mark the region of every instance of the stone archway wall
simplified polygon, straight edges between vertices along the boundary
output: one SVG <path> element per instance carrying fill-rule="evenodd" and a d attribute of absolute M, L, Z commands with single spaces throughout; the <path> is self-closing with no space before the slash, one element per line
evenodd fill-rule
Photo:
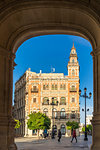
<path fill-rule="evenodd" d="M 100 62 L 100 5 L 100 1 L 98 0 L 68 0 L 23 0 L 20 1 L 16 0 L 5 0 L 4 2 L 0 0 L 0 149 L 5 150 L 16 150 L 16 145 L 14 144 L 13 131 L 14 122 L 11 116 L 12 94 L 12 84 L 13 72 L 15 53 L 17 49 L 23 42 L 29 38 L 40 35 L 53 34 L 67 34 L 78 35 L 83 37 L 90 41 L 92 45 L 93 49 L 92 55 L 93 55 L 94 90 L 94 114 L 92 122 L 93 126 L 93 143 L 91 149 L 96 150 L 100 150 L 100 135 L 98 131 L 100 130 L 100 91 L 99 93 L 100 85 L 100 66 L 99 68 Z"/>

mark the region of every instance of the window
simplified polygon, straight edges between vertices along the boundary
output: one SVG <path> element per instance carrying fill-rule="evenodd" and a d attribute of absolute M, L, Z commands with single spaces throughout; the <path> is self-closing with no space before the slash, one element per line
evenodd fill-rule
<path fill-rule="evenodd" d="M 61 91 L 63 89 L 63 85 L 61 83 L 60 87 Z"/>
<path fill-rule="evenodd" d="M 37 89 L 37 87 L 35 86 L 33 86 L 33 90 L 36 91 Z"/>
<path fill-rule="evenodd" d="M 52 84 L 52 90 L 57 90 L 57 84 Z"/>
<path fill-rule="evenodd" d="M 66 85 L 64 83 L 63 88 L 65 91 L 66 89 Z"/>
<path fill-rule="evenodd" d="M 33 86 L 31 90 L 31 92 L 38 92 L 37 86 Z"/>
<path fill-rule="evenodd" d="M 48 105 L 49 103 L 49 98 L 48 97 L 44 97 L 43 100 L 43 105 Z"/>
<path fill-rule="evenodd" d="M 65 118 L 65 110 L 66 109 L 62 108 L 60 114 L 60 118 L 63 119 Z"/>
<path fill-rule="evenodd" d="M 65 105 L 66 103 L 66 98 L 65 97 L 61 97 L 60 100 L 60 105 Z"/>
<path fill-rule="evenodd" d="M 46 108 L 44 108 L 43 112 L 46 116 L 48 113 L 48 109 Z"/>
<path fill-rule="evenodd" d="M 57 83 L 55 86 L 55 90 L 57 90 Z"/>
<path fill-rule="evenodd" d="M 72 111 L 71 118 L 71 119 L 75 119 L 76 118 L 75 113 L 75 111 Z"/>
<path fill-rule="evenodd" d="M 58 105 L 57 101 L 57 97 L 52 97 L 52 103 L 56 105 L 57 103 Z"/>
<path fill-rule="evenodd" d="M 52 128 L 54 130 L 55 136 L 57 133 L 57 126 L 55 125 L 53 125 Z"/>
<path fill-rule="evenodd" d="M 60 86 L 60 90 L 65 90 L 66 89 L 66 85 L 65 84 L 61 84 Z"/>
<path fill-rule="evenodd" d="M 74 84 L 73 86 L 72 84 L 71 89 L 71 91 L 77 91 Z"/>
<path fill-rule="evenodd" d="M 49 90 L 49 85 L 47 84 L 48 85 L 43 85 L 43 90 Z"/>
<path fill-rule="evenodd" d="M 73 102 L 75 102 L 75 98 L 73 96 L 72 101 Z"/>
<path fill-rule="evenodd" d="M 72 63 L 74 63 L 75 62 L 73 58 Z"/>
<path fill-rule="evenodd" d="M 45 85 L 43 85 L 43 90 L 45 90 Z"/>
<path fill-rule="evenodd" d="M 72 76 L 75 76 L 75 70 L 73 68 L 72 72 Z"/>
<path fill-rule="evenodd" d="M 36 98 L 33 98 L 33 103 L 36 103 Z"/>
<path fill-rule="evenodd" d="M 53 111 L 52 118 L 57 118 L 57 111 L 54 107 Z"/>
<path fill-rule="evenodd" d="M 52 90 L 54 90 L 54 83 L 52 86 Z"/>
<path fill-rule="evenodd" d="M 66 128 L 64 124 L 62 124 L 61 127 L 61 134 L 64 135 L 65 135 L 66 131 Z"/>

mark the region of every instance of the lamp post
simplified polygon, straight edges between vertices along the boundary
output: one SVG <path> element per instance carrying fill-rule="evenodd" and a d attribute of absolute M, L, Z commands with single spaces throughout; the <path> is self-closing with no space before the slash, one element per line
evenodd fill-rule
<path fill-rule="evenodd" d="M 58 105 L 58 101 L 57 100 L 55 104 L 54 99 L 54 97 L 52 97 L 52 102 L 48 105 L 52 105 L 52 121 L 53 119 L 52 124 L 52 134 L 51 138 L 54 139 L 55 138 L 54 135 L 55 137 L 54 126 L 54 115 L 53 108 L 54 110 L 54 105 Z M 49 99 L 48 102 L 49 104 Z"/>
<path fill-rule="evenodd" d="M 84 95 L 81 95 L 81 90 L 79 90 L 79 93 L 80 97 L 84 97 L 85 99 L 85 132 L 84 141 L 87 141 L 88 140 L 87 135 L 86 120 L 86 98 L 90 99 L 92 95 L 92 93 L 90 92 L 88 97 L 86 93 L 87 89 L 88 88 L 84 88 Z"/>

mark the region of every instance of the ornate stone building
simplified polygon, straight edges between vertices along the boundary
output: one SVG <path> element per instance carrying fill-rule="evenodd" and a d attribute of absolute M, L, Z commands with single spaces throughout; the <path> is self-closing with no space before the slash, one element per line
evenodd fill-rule
<path fill-rule="evenodd" d="M 81 0 L 83 1 L 75 0 L 57 0 L 53 1 L 49 0 L 43 0 L 39 1 L 35 0 L 20 0 L 22 1 L 14 0 L 6 0 L 4 1 L 0 0 L 0 150 L 18 150 L 14 141 L 14 129 L 15 123 L 12 117 L 12 102 L 13 80 L 13 69 L 15 65 L 14 60 L 18 47 L 26 40 L 30 38 L 42 35 L 55 34 L 68 34 L 73 35 L 80 36 L 86 39 L 90 42 L 92 46 L 92 50 L 91 54 L 93 58 L 93 99 L 94 105 L 93 110 L 92 127 L 93 125 L 92 136 L 92 141 L 91 150 L 100 150 L 100 133 L 97 131 L 100 131 L 100 0 Z M 83 51 L 80 52 L 83 53 Z"/>
<path fill-rule="evenodd" d="M 20 120 L 22 124 L 20 128 L 20 129 L 17 130 L 17 134 L 23 136 L 27 136 L 27 135 L 31 136 L 37 133 L 28 129 L 27 128 L 27 121 L 28 115 L 32 112 L 36 112 L 40 111 L 44 113 L 50 117 L 51 119 L 51 128 L 54 127 L 56 132 L 58 130 L 56 129 L 61 129 L 62 134 L 66 134 L 66 123 L 69 119 L 70 121 L 74 120 L 80 123 L 80 119 L 79 98 L 79 63 L 78 63 L 76 50 L 73 43 L 73 46 L 70 53 L 69 61 L 67 66 L 68 72 L 68 76 L 64 76 L 64 74 L 62 73 L 42 73 L 42 71 L 41 70 L 38 74 L 34 72 L 33 72 L 29 69 L 25 72 L 23 76 L 16 82 L 15 87 L 15 106 L 16 118 Z"/>

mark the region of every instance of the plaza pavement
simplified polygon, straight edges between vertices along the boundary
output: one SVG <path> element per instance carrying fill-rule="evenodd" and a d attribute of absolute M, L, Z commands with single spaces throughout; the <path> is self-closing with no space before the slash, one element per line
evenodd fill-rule
<path fill-rule="evenodd" d="M 79 137 L 77 137 L 78 141 L 77 144 L 75 140 L 74 139 L 73 143 L 69 142 L 71 141 L 71 138 L 69 137 L 62 137 L 61 142 L 58 143 L 57 138 L 53 139 L 42 139 L 38 140 L 33 138 L 16 138 L 15 141 L 17 145 L 18 149 L 19 150 L 89 150 L 89 148 L 92 142 L 92 137 L 90 136 L 88 136 L 89 141 L 88 139 L 88 141 L 84 141 L 84 136 L 82 135 Z"/>

